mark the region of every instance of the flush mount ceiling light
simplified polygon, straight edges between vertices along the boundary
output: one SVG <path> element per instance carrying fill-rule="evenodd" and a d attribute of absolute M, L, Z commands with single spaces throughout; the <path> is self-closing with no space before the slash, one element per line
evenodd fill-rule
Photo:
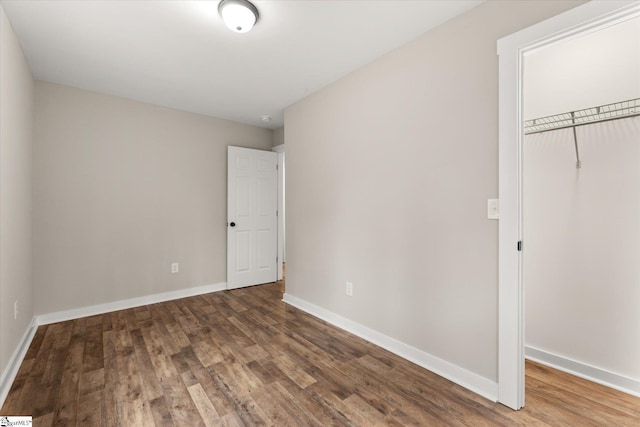
<path fill-rule="evenodd" d="M 218 7 L 218 11 L 224 22 L 228 28 L 235 32 L 244 33 L 249 32 L 257 21 L 259 14 L 257 9 L 252 3 L 247 0 L 221 0 Z"/>

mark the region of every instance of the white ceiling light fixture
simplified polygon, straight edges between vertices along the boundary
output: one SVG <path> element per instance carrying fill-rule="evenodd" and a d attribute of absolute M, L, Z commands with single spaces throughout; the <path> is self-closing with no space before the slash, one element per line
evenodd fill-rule
<path fill-rule="evenodd" d="M 250 31 L 258 20 L 259 14 L 257 9 L 249 0 L 221 0 L 218 7 L 218 11 L 226 26 L 233 31 L 239 33 L 245 33 Z"/>

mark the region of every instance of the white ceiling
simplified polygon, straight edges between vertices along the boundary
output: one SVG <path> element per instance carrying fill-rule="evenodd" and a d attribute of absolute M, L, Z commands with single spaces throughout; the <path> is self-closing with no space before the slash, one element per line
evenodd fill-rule
<path fill-rule="evenodd" d="M 380 56 L 402 45 L 444 22 L 473 8 L 483 1 L 387 0 L 366 1 L 282 0 L 253 1 L 261 15 L 252 32 L 244 34 L 233 33 L 225 27 L 217 13 L 217 0 L 186 1 L 82 0 L 0 0 L 2 5 L 21 44 L 35 78 L 178 109 L 271 128 L 282 127 L 284 108 Z M 259 119 L 265 114 L 274 120 L 266 124 Z"/>

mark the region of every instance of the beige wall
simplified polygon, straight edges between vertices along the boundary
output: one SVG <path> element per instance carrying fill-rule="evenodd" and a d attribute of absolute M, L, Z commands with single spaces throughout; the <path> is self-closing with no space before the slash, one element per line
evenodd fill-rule
<path fill-rule="evenodd" d="M 34 92 L 34 83 L 30 70 L 4 11 L 0 5 L 0 377 L 7 367 L 9 360 L 26 330 L 33 316 L 32 269 L 31 239 L 32 235 L 31 218 L 31 186 Z M 18 318 L 14 320 L 14 301 L 18 301 L 19 307 Z"/>
<path fill-rule="evenodd" d="M 538 1 L 489 1 L 291 106 L 285 112 L 285 132 L 287 148 L 287 293 L 300 298 L 491 380 L 497 380 L 497 221 L 486 220 L 487 198 L 498 197 L 498 61 L 495 42 L 502 37 L 582 3 L 577 1 L 542 2 Z M 354 282 L 354 297 L 345 296 L 345 281 Z"/>
<path fill-rule="evenodd" d="M 640 381 L 640 223 L 640 117 L 636 117 L 576 128 L 582 163 L 582 169 L 576 169 L 572 129 L 567 129 L 526 136 L 525 141 L 524 192 L 525 196 L 524 229 L 526 242 L 525 263 L 526 301 L 526 345 Z"/>
<path fill-rule="evenodd" d="M 284 127 L 276 128 L 273 132 L 273 145 L 274 147 L 285 143 L 284 136 Z"/>
<path fill-rule="evenodd" d="M 41 314 L 226 281 L 226 146 L 233 145 L 270 150 L 273 143 L 271 130 L 174 110 L 43 82 L 37 82 L 34 157 L 34 283 L 36 294 L 36 313 Z M 180 262 L 180 273 L 170 274 L 171 262 Z"/>
<path fill-rule="evenodd" d="M 559 42 L 549 47 L 537 50 L 525 57 L 524 66 L 524 119 L 528 120 L 636 98 L 640 98 L 640 18 L 636 18 L 574 39 Z"/>

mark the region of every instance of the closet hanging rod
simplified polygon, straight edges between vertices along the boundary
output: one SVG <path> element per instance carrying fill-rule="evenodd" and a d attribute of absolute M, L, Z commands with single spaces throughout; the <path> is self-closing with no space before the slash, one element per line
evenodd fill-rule
<path fill-rule="evenodd" d="M 584 125 L 615 120 L 637 116 L 640 116 L 640 98 L 603 105 L 535 119 L 524 121 L 524 131 L 525 135 L 540 133 L 555 130 L 567 128 L 573 128 Z"/>

